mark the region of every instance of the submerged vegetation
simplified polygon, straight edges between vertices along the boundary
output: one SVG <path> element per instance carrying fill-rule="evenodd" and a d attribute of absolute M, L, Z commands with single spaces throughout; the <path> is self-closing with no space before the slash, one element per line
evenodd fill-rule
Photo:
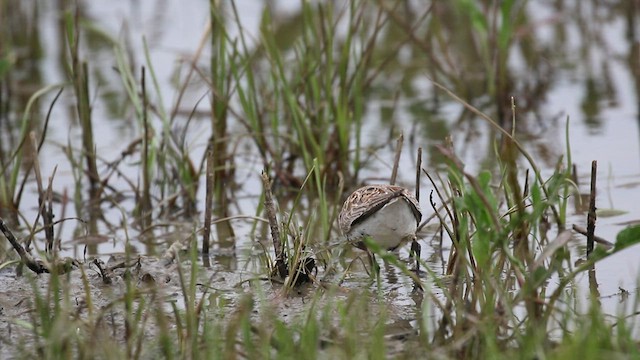
<path fill-rule="evenodd" d="M 640 357 L 637 294 L 620 288 L 619 298 L 632 297 L 615 317 L 602 308 L 595 265 L 640 242 L 640 227 L 632 225 L 620 231 L 614 244 L 594 235 L 596 220 L 596 171 L 592 177 L 588 215 L 572 216 L 582 199 L 571 152 L 569 119 L 563 131 L 542 108 L 565 51 L 558 43 L 566 17 L 535 18 L 527 1 L 449 1 L 417 5 L 402 1 L 300 2 L 292 14 L 280 15 L 273 4 L 264 5 L 256 32 L 248 31 L 239 2 L 209 1 L 207 22 L 197 47 L 175 67 L 171 87 L 164 83 L 148 38 L 131 39 L 128 32 L 110 33 L 90 14 L 88 2 L 0 1 L 0 229 L 3 233 L 0 257 L 0 357 L 91 358 L 417 358 L 567 358 Z M 405 252 L 389 253 L 364 240 L 383 263 L 379 273 L 370 271 L 363 255 L 340 238 L 335 221 L 344 198 L 361 183 L 394 182 L 398 172 L 400 184 L 418 188 L 426 219 L 420 227 L 422 273 L 410 270 Z M 50 84 L 42 79 L 43 46 L 43 13 L 56 13 L 61 83 Z M 536 136 L 532 117 L 564 136 L 565 149 L 548 149 Z M 619 6 L 591 4 L 598 11 L 637 19 L 639 11 L 631 1 Z M 486 156 L 469 157 L 465 143 L 477 133 L 487 138 Z M 607 63 L 601 80 L 590 72 L 586 97 L 608 86 Z M 546 21 L 552 23 L 559 37 L 546 42 L 536 34 Z M 581 6 L 561 1 L 548 6 L 564 15 Z M 584 240 L 578 228 L 586 226 L 587 250 L 570 245 Z M 597 108 L 585 111 L 586 122 L 597 122 Z M 598 32 L 589 28 L 582 39 L 586 47 Z M 442 119 L 455 116 L 444 107 L 460 109 L 456 122 Z"/>

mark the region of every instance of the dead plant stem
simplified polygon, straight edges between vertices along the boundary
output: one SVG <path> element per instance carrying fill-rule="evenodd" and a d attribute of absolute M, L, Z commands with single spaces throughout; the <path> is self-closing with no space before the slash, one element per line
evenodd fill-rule
<path fill-rule="evenodd" d="M 282 242 L 276 216 L 276 212 L 272 194 L 269 176 L 263 171 L 261 175 L 262 180 L 265 193 L 265 209 L 269 222 L 273 244 L 276 257 L 276 268 L 279 275 L 283 280 L 288 274 L 285 256 Z"/>
<path fill-rule="evenodd" d="M 592 161 L 591 172 L 590 199 L 589 209 L 588 213 L 587 224 L 587 247 L 586 251 L 589 258 L 594 248 L 594 238 L 596 218 L 596 184 L 597 164 L 597 160 Z"/>

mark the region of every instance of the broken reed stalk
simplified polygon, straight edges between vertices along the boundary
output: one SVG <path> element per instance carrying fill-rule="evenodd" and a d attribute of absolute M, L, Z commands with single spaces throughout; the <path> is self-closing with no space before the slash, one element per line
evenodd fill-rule
<path fill-rule="evenodd" d="M 265 193 L 265 209 L 269 222 L 273 244 L 276 257 L 276 269 L 279 275 L 283 280 L 288 274 L 286 263 L 286 257 L 280 235 L 280 233 L 277 221 L 275 207 L 271 190 L 271 185 L 269 177 L 264 170 L 261 175 L 261 176 Z"/>
<path fill-rule="evenodd" d="M 213 145 L 211 141 L 210 142 L 207 150 L 206 161 L 206 185 L 205 192 L 206 190 L 205 205 L 204 225 L 203 234 L 203 243 L 202 247 L 203 257 L 208 257 L 209 251 L 209 245 L 211 229 L 212 207 L 214 192 L 214 170 Z"/>
<path fill-rule="evenodd" d="M 396 146 L 396 150 L 394 160 L 390 182 L 390 185 L 395 185 L 397 177 L 398 168 L 402 150 L 403 142 L 403 134 L 400 134 L 400 135 L 397 140 Z"/>
<path fill-rule="evenodd" d="M 82 141 L 87 167 L 86 171 L 89 182 L 90 211 L 91 219 L 90 223 L 96 226 L 90 225 L 91 234 L 97 234 L 97 219 L 99 216 L 99 202 L 100 182 L 97 167 L 95 148 L 95 141 L 93 133 L 88 85 L 88 67 L 86 61 L 73 71 L 75 71 L 78 101 L 78 117 L 79 115 L 82 131 Z"/>
<path fill-rule="evenodd" d="M 596 159 L 592 161 L 591 172 L 590 199 L 589 209 L 588 213 L 587 222 L 587 257 L 589 257 L 592 252 L 594 248 L 594 239 L 596 216 L 596 183 L 597 163 Z"/>
<path fill-rule="evenodd" d="M 422 149 L 420 146 L 417 151 L 416 169 L 415 194 L 416 201 L 419 203 L 420 197 L 420 186 L 422 155 Z M 421 247 L 417 241 L 417 233 L 420 228 L 420 224 L 418 224 L 418 228 L 416 229 L 416 233 L 411 245 L 410 255 L 416 259 L 416 273 L 420 273 L 420 259 Z M 422 290 L 422 286 L 417 282 L 414 284 Z"/>

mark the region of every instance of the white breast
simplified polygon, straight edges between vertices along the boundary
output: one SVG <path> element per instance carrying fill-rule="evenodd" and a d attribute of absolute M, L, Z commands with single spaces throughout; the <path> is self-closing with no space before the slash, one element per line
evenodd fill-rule
<path fill-rule="evenodd" d="M 398 197 L 390 202 L 378 211 L 363 221 L 353 226 L 346 237 L 351 241 L 358 240 L 367 235 L 374 241 L 382 247 L 386 249 L 393 249 L 399 246 L 403 240 L 414 236 L 417 229 L 417 220 L 410 206 L 403 197 Z"/>

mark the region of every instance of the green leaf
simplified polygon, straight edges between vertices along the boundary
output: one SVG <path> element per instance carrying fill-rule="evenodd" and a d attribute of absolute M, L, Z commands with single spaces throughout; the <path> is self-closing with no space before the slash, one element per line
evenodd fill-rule
<path fill-rule="evenodd" d="M 605 209 L 598 209 L 597 208 L 596 213 L 598 217 L 613 217 L 623 215 L 628 213 L 628 211 L 616 209 L 607 208 Z"/>
<path fill-rule="evenodd" d="M 618 233 L 614 249 L 614 252 L 619 251 L 623 249 L 640 243 L 640 225 L 636 225 L 627 228 Z"/>

